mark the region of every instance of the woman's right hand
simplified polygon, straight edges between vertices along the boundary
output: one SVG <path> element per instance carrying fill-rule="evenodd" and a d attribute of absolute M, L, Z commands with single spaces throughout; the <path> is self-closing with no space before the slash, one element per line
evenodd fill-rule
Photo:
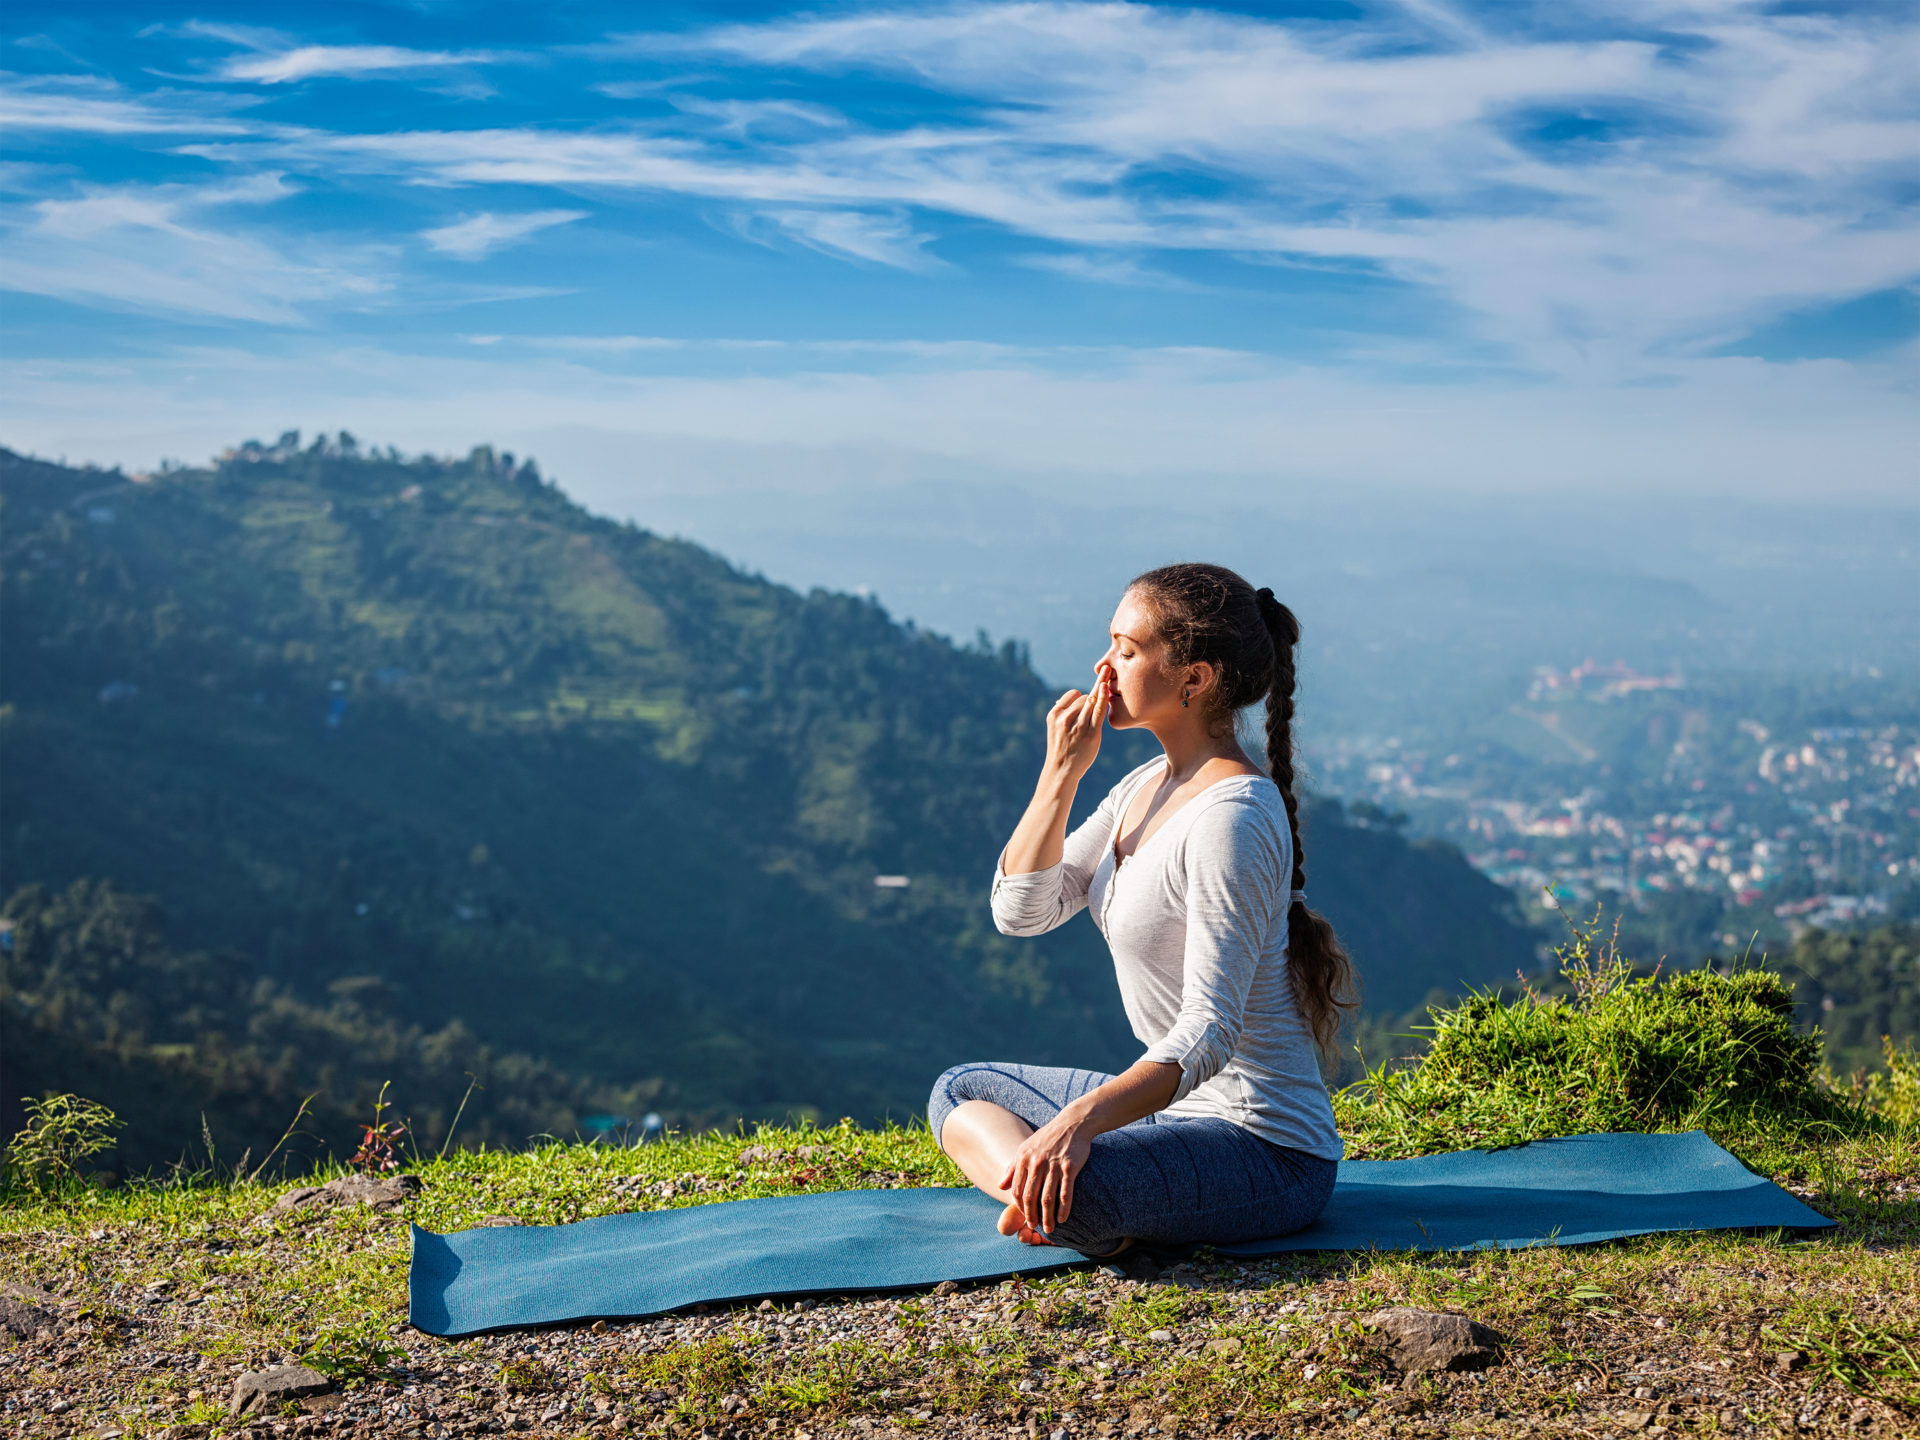
<path fill-rule="evenodd" d="M 1052 706 L 1047 718 L 1047 765 L 1050 772 L 1063 773 L 1075 783 L 1090 769 L 1098 753 L 1109 706 L 1110 677 L 1103 662 L 1096 670 L 1096 681 L 1092 693 L 1069 690 Z"/>

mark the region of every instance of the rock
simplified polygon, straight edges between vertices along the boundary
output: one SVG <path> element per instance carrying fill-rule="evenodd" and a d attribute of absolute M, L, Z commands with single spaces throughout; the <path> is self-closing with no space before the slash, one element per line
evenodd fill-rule
<path fill-rule="evenodd" d="M 948 1296 L 958 1293 L 961 1287 L 958 1283 L 952 1280 L 943 1280 L 934 1287 L 932 1293 L 938 1296 Z"/>
<path fill-rule="evenodd" d="M 1366 1322 L 1379 1332 L 1391 1361 L 1403 1371 L 1460 1371 L 1485 1369 L 1499 1360 L 1500 1337 L 1492 1330 L 1460 1315 L 1393 1306 L 1366 1317 Z"/>
<path fill-rule="evenodd" d="M 49 1305 L 57 1303 L 57 1296 L 36 1287 L 16 1282 L 0 1280 L 0 1297 L 22 1301 L 32 1304 Z"/>
<path fill-rule="evenodd" d="M 1807 1363 L 1807 1358 L 1804 1352 L 1797 1350 L 1786 1350 L 1777 1356 L 1775 1362 L 1777 1368 L 1783 1371 L 1797 1371 L 1806 1367 Z"/>
<path fill-rule="evenodd" d="M 1616 1414 L 1614 1418 L 1616 1425 L 1623 1429 L 1632 1430 L 1644 1429 L 1651 1425 L 1656 1416 L 1652 1412 L 1640 1411 L 1630 1411 Z"/>
<path fill-rule="evenodd" d="M 1199 1267 L 1191 1264 L 1180 1264 L 1167 1271 L 1163 1278 L 1174 1285 L 1190 1289 L 1198 1289 L 1205 1288 L 1207 1282 Z"/>
<path fill-rule="evenodd" d="M 421 1191 L 422 1184 L 418 1176 L 407 1174 L 379 1177 L 356 1173 L 336 1179 L 318 1187 L 300 1187 L 283 1194 L 273 1207 L 277 1212 L 360 1203 L 379 1211 L 390 1210 Z"/>
<path fill-rule="evenodd" d="M 491 1215 L 482 1217 L 475 1228 L 503 1228 L 522 1227 L 526 1226 L 527 1222 L 515 1216 L 501 1215 Z"/>
<path fill-rule="evenodd" d="M 29 1340 L 41 1333 L 56 1330 L 59 1322 L 54 1315 L 39 1307 L 14 1298 L 0 1298 L 0 1333 L 18 1340 Z"/>
<path fill-rule="evenodd" d="M 1244 1348 L 1244 1342 L 1237 1336 L 1211 1338 L 1206 1342 L 1205 1349 L 1206 1353 L 1228 1357 L 1240 1354 Z"/>
<path fill-rule="evenodd" d="M 1156 1328 L 1148 1332 L 1147 1338 L 1157 1343 L 1170 1343 L 1174 1338 L 1173 1332 L 1163 1328 Z"/>
<path fill-rule="evenodd" d="M 253 1413 L 273 1413 L 283 1404 L 323 1393 L 331 1389 L 331 1382 L 323 1375 L 302 1365 L 292 1364 L 243 1374 L 236 1379 L 228 1413 L 235 1416 Z"/>

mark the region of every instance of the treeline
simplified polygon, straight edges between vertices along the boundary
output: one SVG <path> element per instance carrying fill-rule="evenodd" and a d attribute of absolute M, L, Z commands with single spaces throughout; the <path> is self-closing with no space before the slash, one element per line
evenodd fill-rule
<path fill-rule="evenodd" d="M 0 906 L 8 947 L 0 977 L 0 1063 L 12 1081 L 31 1078 L 26 1093 L 74 1092 L 107 1102 L 127 1125 L 113 1158 L 129 1174 L 181 1163 L 191 1168 L 261 1162 L 306 1106 L 295 1134 L 280 1153 L 295 1164 L 349 1153 L 384 1084 L 414 1144 L 433 1152 L 452 1138 L 461 1145 L 517 1146 L 536 1135 L 574 1136 L 581 1116 L 605 1112 L 634 1116 L 667 1099 L 656 1084 L 615 1092 L 526 1054 L 494 1052 L 457 1020 L 431 1031 L 390 1014 L 391 987 L 374 975 L 333 981 L 326 1004 L 308 1003 L 268 977 L 247 956 L 170 948 L 156 902 L 84 879 L 57 893 L 35 884 L 19 889 Z"/>

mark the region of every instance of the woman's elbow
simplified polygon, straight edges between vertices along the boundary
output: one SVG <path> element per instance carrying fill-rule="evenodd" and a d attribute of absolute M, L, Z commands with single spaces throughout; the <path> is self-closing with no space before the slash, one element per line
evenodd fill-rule
<path fill-rule="evenodd" d="M 1052 927 L 1051 923 L 1031 917 L 1003 911 L 996 908 L 993 912 L 993 918 L 996 929 L 1002 935 L 1013 937 L 1030 937 L 1044 933 Z"/>

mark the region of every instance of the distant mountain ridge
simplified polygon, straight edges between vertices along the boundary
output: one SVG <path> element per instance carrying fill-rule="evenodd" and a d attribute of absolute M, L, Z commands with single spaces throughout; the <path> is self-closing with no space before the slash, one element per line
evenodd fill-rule
<path fill-rule="evenodd" d="M 829 1116 L 913 1113 L 939 1068 L 971 1055 L 1119 1068 L 1133 1057 L 1103 944 L 1083 920 L 1034 943 L 997 936 L 985 909 L 986 876 L 1033 783 L 1050 694 L 1014 645 L 965 647 L 894 622 L 871 601 L 768 584 L 698 547 L 588 515 L 526 464 L 481 447 L 459 461 L 363 453 L 348 440 L 284 440 L 143 480 L 0 454 L 0 792 L 0 893 L 90 878 L 160 900 L 173 949 L 229 956 L 233 986 L 268 984 L 288 1004 L 351 1006 L 369 1024 L 445 1028 L 579 1079 L 554 1106 L 644 1102 L 687 1124 L 810 1109 Z M 1506 897 L 1447 847 L 1418 846 L 1320 807 L 1307 842 L 1313 893 L 1356 951 L 1375 1006 L 1399 1011 L 1437 987 L 1501 981 L 1532 961 L 1532 938 L 1506 915 Z M 135 1048 L 263 1044 L 240 1012 L 209 1030 L 146 1002 Z M 1147 753 L 1140 736 L 1111 736 L 1082 806 Z M 282 1041 L 287 1094 L 322 1080 L 320 1041 Z M 327 1093 L 357 1105 L 386 1077 L 336 1068 Z M 59 1007 L 0 1006 L 8 1029 L 56 1026 Z M 418 1100 L 419 1113 L 452 1113 L 458 1070 Z M 109 983 L 137 988 L 150 967 L 128 964 Z M 74 1044 L 109 1044 L 100 1018 Z M 33 1092 L 40 1077 L 10 1072 L 8 1087 Z M 907 888 L 875 888 L 881 873 L 908 876 Z"/>

